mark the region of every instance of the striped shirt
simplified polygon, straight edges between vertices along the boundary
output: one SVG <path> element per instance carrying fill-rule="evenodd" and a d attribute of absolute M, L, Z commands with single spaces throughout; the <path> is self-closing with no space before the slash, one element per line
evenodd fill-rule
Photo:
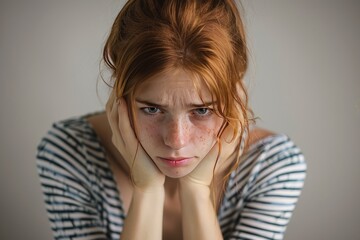
<path fill-rule="evenodd" d="M 87 120 L 85 115 L 54 123 L 39 145 L 37 155 L 37 165 L 48 216 L 55 239 L 120 239 L 125 217 L 124 207 L 113 175 L 106 158 L 106 152 L 94 130 Z M 302 189 L 306 173 L 306 165 L 300 149 L 283 133 L 263 138 L 250 146 L 246 153 L 241 156 L 241 162 L 238 168 L 232 172 L 225 188 L 224 196 L 218 212 L 218 218 L 224 239 L 283 239 L 284 233 Z"/>

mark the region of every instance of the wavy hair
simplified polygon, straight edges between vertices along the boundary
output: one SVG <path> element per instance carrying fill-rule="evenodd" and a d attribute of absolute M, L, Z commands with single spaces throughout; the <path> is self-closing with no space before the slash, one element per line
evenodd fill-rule
<path fill-rule="evenodd" d="M 218 138 L 229 124 L 234 127 L 234 133 L 240 133 L 240 140 L 248 129 L 252 112 L 248 105 L 248 98 L 246 89 L 244 85 L 243 78 L 248 66 L 248 55 L 244 27 L 236 2 L 232 0 L 166 0 L 162 1 L 154 0 L 128 0 L 114 21 L 110 34 L 106 42 L 103 52 L 103 59 L 111 71 L 114 88 L 118 97 L 125 97 L 130 107 L 130 115 L 134 118 L 134 92 L 140 84 L 161 73 L 179 68 L 191 74 L 194 80 L 194 86 L 199 92 L 199 82 L 202 81 L 207 87 L 213 98 L 218 103 L 215 110 L 225 121 L 218 135 Z M 237 157 L 233 165 L 232 170 L 239 164 L 239 157 Z"/>

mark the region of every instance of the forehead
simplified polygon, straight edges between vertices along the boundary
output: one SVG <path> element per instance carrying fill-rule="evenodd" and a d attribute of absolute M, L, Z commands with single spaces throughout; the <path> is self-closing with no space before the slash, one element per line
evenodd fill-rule
<path fill-rule="evenodd" d="M 147 80 L 140 85 L 137 89 L 135 93 L 135 98 L 145 100 L 151 100 L 160 103 L 199 103 L 199 105 L 203 101 L 210 101 L 212 97 L 211 94 L 203 81 L 200 81 L 190 74 L 183 70 L 174 70 L 159 74 L 152 78 Z"/>

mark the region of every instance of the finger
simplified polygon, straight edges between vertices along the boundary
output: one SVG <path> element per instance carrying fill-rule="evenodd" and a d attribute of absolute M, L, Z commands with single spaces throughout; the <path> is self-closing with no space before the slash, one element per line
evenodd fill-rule
<path fill-rule="evenodd" d="M 120 133 L 120 134 L 124 140 L 125 148 L 129 148 L 130 152 L 135 152 L 137 147 L 138 147 L 138 141 L 135 135 L 130 123 L 128 110 L 127 105 L 124 99 L 122 98 L 121 98 L 117 107 L 119 112 L 118 117 L 119 117 L 118 122 L 118 126 Z"/>
<path fill-rule="evenodd" d="M 130 123 L 129 114 L 126 102 L 122 97 L 118 105 L 119 117 L 118 126 L 123 143 L 124 150 L 128 153 L 129 158 L 127 160 L 130 167 L 132 168 L 136 165 L 133 164 L 139 163 L 140 165 L 139 169 L 141 169 L 143 175 L 152 174 L 151 168 L 158 172 L 157 168 L 155 164 L 147 154 L 141 145 L 134 133 L 134 131 Z M 135 161 L 135 159 L 142 159 L 139 161 Z"/>
<path fill-rule="evenodd" d="M 113 90 L 111 94 L 109 97 L 108 101 L 106 105 L 106 112 L 109 123 L 110 126 L 113 133 L 116 132 L 116 126 L 117 126 L 116 122 L 117 118 L 116 115 L 116 110 L 115 93 Z"/>
<path fill-rule="evenodd" d="M 115 123 L 117 119 L 116 114 L 114 107 L 115 105 L 116 107 L 116 95 L 115 90 L 113 90 L 110 95 L 106 105 L 106 112 L 109 123 L 112 130 L 113 132 L 117 129 L 114 126 L 118 125 L 113 123 Z"/>
<path fill-rule="evenodd" d="M 106 112 L 108 120 L 112 133 L 112 141 L 113 143 L 120 152 L 122 152 L 124 148 L 124 142 L 120 134 L 120 132 L 118 128 L 118 123 L 119 119 L 118 108 L 117 109 L 118 102 L 116 99 L 115 91 L 112 91 L 111 95 L 109 97 L 108 102 L 106 108 Z"/>

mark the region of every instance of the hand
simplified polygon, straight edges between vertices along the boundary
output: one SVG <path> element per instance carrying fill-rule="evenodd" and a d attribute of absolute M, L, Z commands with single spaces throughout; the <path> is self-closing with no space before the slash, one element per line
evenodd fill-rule
<path fill-rule="evenodd" d="M 115 91 L 113 90 L 106 105 L 106 110 L 107 116 L 112 132 L 112 141 L 115 146 L 122 156 L 130 169 L 133 182 L 135 186 L 143 190 L 148 190 L 154 187 L 163 187 L 165 179 L 165 175 L 162 174 L 145 151 L 136 137 L 130 124 L 126 102 L 122 97 L 116 100 Z"/>
<path fill-rule="evenodd" d="M 204 159 L 202 159 L 198 166 L 189 174 L 180 180 L 182 184 L 186 183 L 203 185 L 210 186 L 214 176 L 219 173 L 227 173 L 224 171 L 228 170 L 231 165 L 235 159 L 238 155 L 240 147 L 239 136 L 238 132 L 234 137 L 234 132 L 232 127 L 228 126 L 224 131 L 220 138 L 218 142 L 216 142 Z M 213 170 L 214 170 L 215 164 L 216 164 L 215 174 Z M 221 151 L 219 145 L 220 143 Z M 218 153 L 220 149 L 220 154 Z M 218 156 L 218 161 L 216 162 Z"/>

